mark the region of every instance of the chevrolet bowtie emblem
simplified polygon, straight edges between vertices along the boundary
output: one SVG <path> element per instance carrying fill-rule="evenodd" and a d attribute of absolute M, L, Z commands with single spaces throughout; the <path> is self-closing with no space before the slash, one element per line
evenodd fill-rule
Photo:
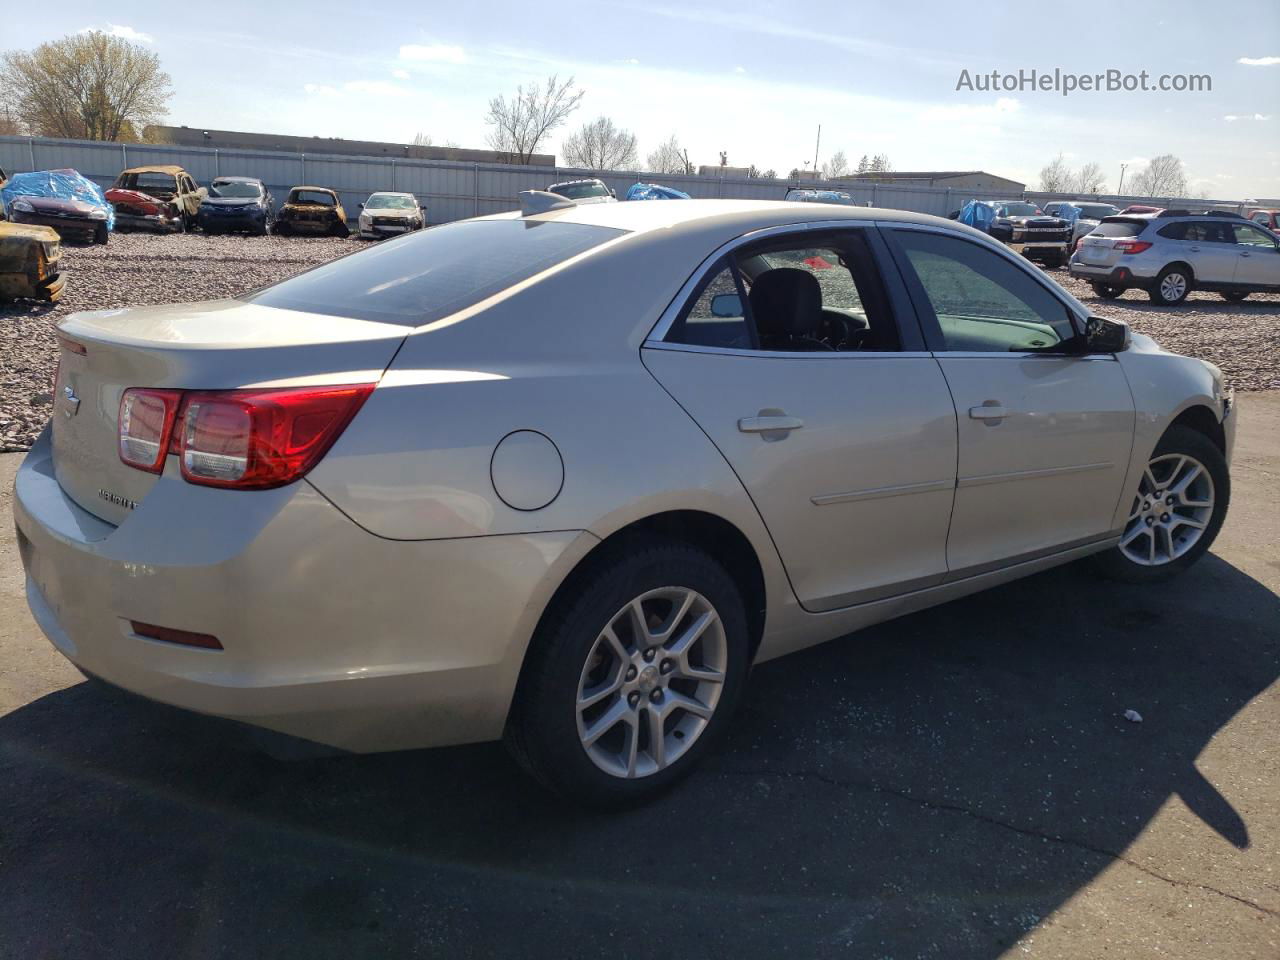
<path fill-rule="evenodd" d="M 77 414 L 80 403 L 80 399 L 76 396 L 71 386 L 65 386 L 63 392 L 65 401 L 64 410 L 64 415 L 68 418 L 75 416 Z"/>

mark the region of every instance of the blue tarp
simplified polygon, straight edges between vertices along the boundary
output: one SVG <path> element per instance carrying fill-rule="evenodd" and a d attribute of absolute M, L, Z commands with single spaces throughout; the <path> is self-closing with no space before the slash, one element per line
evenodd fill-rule
<path fill-rule="evenodd" d="M 81 175 L 74 169 L 58 170 L 13 174 L 0 191 L 0 200 L 7 210 L 19 197 L 42 197 L 78 201 L 105 211 L 108 230 L 114 230 L 115 215 L 113 207 L 106 199 L 103 191 L 97 184 Z"/>
<path fill-rule="evenodd" d="M 691 199 L 690 195 L 679 190 L 661 185 L 638 182 L 629 188 L 625 196 L 625 201 L 642 200 Z"/>
<path fill-rule="evenodd" d="M 961 222 L 987 233 L 994 218 L 994 206 L 988 202 L 972 200 L 963 207 L 957 219 Z"/>

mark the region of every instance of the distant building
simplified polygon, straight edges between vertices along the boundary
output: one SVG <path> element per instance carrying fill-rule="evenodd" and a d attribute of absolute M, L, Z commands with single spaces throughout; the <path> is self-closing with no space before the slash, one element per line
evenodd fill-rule
<path fill-rule="evenodd" d="M 873 182 L 883 184 L 905 186 L 920 186 L 972 190 L 980 192 L 985 190 L 1020 193 L 1026 191 L 1026 184 L 982 171 L 933 171 L 915 172 L 887 171 L 876 173 L 851 174 L 836 179 L 833 183 Z"/>
<path fill-rule="evenodd" d="M 145 128 L 144 133 L 148 140 L 180 146 L 231 149 L 249 149 L 314 154 L 386 157 L 483 163 L 509 163 L 507 155 L 496 151 L 358 140 L 330 137 L 312 137 L 219 130 L 198 127 L 154 125 Z M 555 167 L 555 155 L 534 154 L 529 161 L 532 166 Z"/>
<path fill-rule="evenodd" d="M 749 178 L 751 167 L 722 166 L 718 165 L 700 165 L 697 170 L 697 175 L 704 177 L 743 178 Z"/>

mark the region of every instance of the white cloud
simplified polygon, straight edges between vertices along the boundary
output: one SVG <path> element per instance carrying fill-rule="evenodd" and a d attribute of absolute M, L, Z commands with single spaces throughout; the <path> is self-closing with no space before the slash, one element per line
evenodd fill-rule
<path fill-rule="evenodd" d="M 404 96 L 409 92 L 402 87 L 382 81 L 362 81 L 352 81 L 344 83 L 342 88 L 345 92 L 384 97 Z"/>
<path fill-rule="evenodd" d="M 404 61 L 433 62 L 459 64 L 465 62 L 466 54 L 462 47 L 453 45 L 439 44 L 431 44 L 425 45 L 411 44 L 400 46 L 399 51 L 399 58 Z"/>
<path fill-rule="evenodd" d="M 1227 122 L 1235 122 L 1241 120 L 1265 121 L 1270 119 L 1269 115 L 1265 115 L 1256 113 L 1251 116 L 1247 115 L 1226 115 L 1222 118 Z"/>
<path fill-rule="evenodd" d="M 1268 56 L 1256 58 L 1242 57 L 1237 60 L 1237 63 L 1252 66 L 1269 66 L 1280 65 L 1280 56 Z"/>
<path fill-rule="evenodd" d="M 410 75 L 408 71 L 403 69 L 396 69 L 392 71 L 393 77 L 403 80 L 409 79 Z"/>
<path fill-rule="evenodd" d="M 112 24 L 108 23 L 105 28 L 101 27 L 87 27 L 82 29 L 80 33 L 97 32 L 103 32 L 110 36 L 118 37 L 129 41 L 149 44 L 153 42 L 153 36 L 147 33 L 139 31 L 127 25 Z"/>
<path fill-rule="evenodd" d="M 746 69 L 740 65 L 734 67 L 734 72 L 740 74 L 746 74 Z"/>

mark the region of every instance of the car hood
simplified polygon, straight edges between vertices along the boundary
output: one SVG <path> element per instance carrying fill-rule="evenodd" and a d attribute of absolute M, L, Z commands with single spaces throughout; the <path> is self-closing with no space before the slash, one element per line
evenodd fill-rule
<path fill-rule="evenodd" d="M 109 202 L 116 203 L 147 204 L 161 207 L 166 202 L 151 195 L 140 191 L 117 188 L 106 191 L 106 197 Z"/>
<path fill-rule="evenodd" d="M 99 208 L 91 204 L 77 200 L 47 197 L 25 196 L 18 198 L 29 202 L 36 212 L 87 216 L 93 211 Z"/>
<path fill-rule="evenodd" d="M 1048 216 L 1039 215 L 1035 216 L 1021 216 L 1001 218 L 1016 226 L 1049 227 L 1065 227 L 1067 222 L 1059 218 Z"/>
<path fill-rule="evenodd" d="M 364 207 L 363 213 L 371 216 L 415 219 L 420 215 L 417 211 L 398 208 L 388 208 Z"/>
<path fill-rule="evenodd" d="M 335 211 L 339 208 L 334 206 L 322 204 L 291 202 L 286 202 L 281 209 L 298 210 L 312 210 Z"/>
<path fill-rule="evenodd" d="M 205 206 L 227 208 L 245 207 L 258 205 L 263 202 L 262 198 L 206 197 L 200 205 Z"/>

